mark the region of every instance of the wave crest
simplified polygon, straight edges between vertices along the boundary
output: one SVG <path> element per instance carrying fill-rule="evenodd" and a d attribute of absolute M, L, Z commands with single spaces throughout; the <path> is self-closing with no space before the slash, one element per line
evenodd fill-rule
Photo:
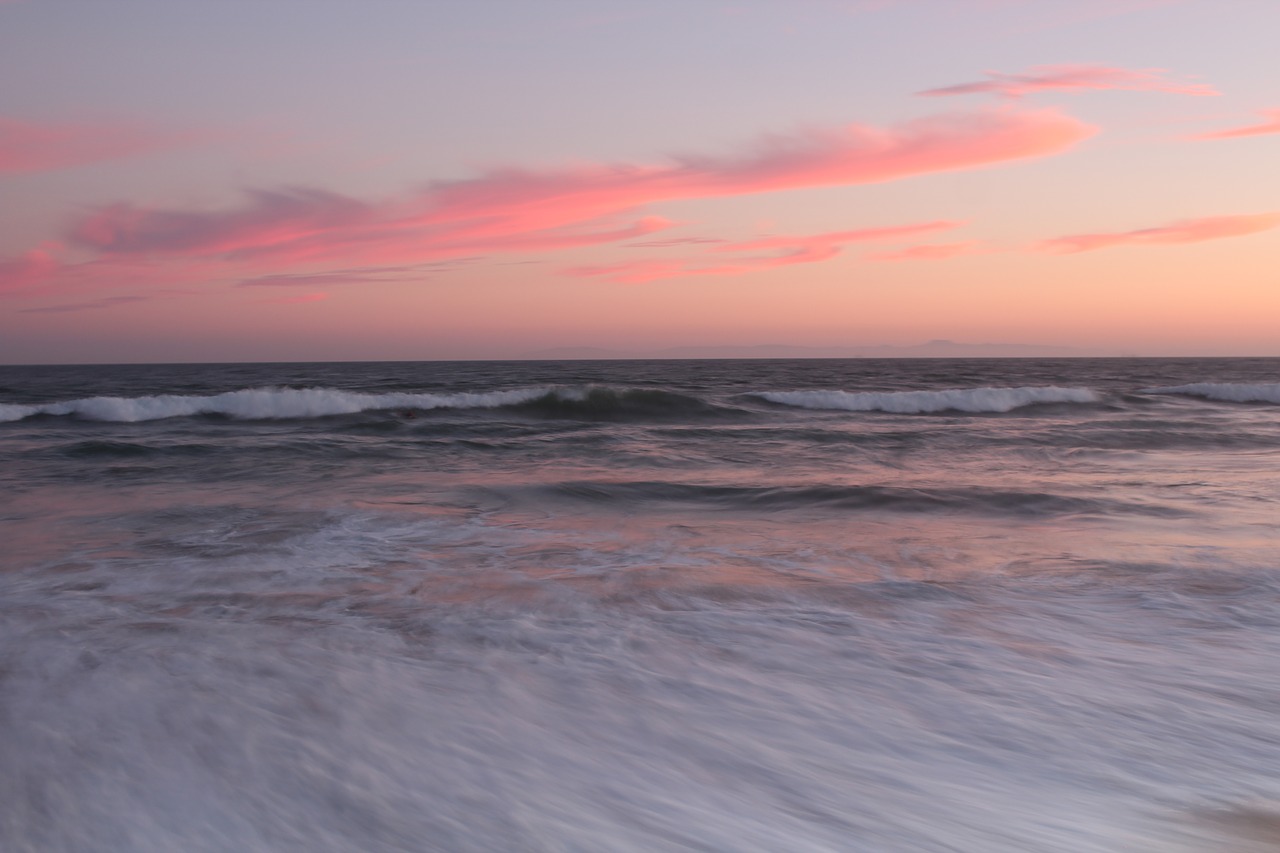
<path fill-rule="evenodd" d="M 809 409 L 824 409 L 863 412 L 877 411 L 900 414 L 915 414 L 954 411 L 977 413 L 1000 413 L 1031 405 L 1057 403 L 1096 403 L 1101 398 L 1089 388 L 1040 387 L 951 389 L 926 391 L 881 392 L 851 392 L 828 390 L 771 392 L 754 392 L 753 396 L 778 404 Z"/>
<path fill-rule="evenodd" d="M 587 386 L 546 386 L 496 391 L 447 393 L 361 393 L 328 388 L 289 388 L 273 387 L 246 389 L 208 396 L 160 395 L 129 398 L 96 397 L 44 404 L 0 404 L 0 422 L 20 420 L 37 415 L 72 416 L 85 420 L 115 422 L 138 422 L 203 415 L 221 416 L 242 420 L 293 419 L 348 415 L 380 410 L 481 409 L 516 407 L 534 416 L 596 420 L 639 418 L 703 417 L 733 412 L 692 396 L 656 389 Z"/>
<path fill-rule="evenodd" d="M 587 420 L 624 420 L 633 419 L 656 420 L 715 417 L 720 415 L 741 414 L 739 410 L 713 404 L 697 397 L 666 390 L 642 388 L 616 388 L 593 386 L 561 388 L 521 404 L 520 408 L 535 414 L 552 418 L 567 418 Z"/>
<path fill-rule="evenodd" d="M 453 394 L 413 393 L 370 394 L 323 388 L 277 388 L 269 387 L 234 391 L 208 396 L 164 395 L 129 398 L 97 397 L 38 405 L 0 404 L 0 421 L 15 421 L 41 414 L 79 417 L 87 420 L 117 422 L 138 422 L 199 415 L 217 415 L 246 420 L 307 418 L 354 414 L 366 411 L 389 409 L 491 408 L 521 404 L 552 394 L 556 390 L 547 387 Z"/>

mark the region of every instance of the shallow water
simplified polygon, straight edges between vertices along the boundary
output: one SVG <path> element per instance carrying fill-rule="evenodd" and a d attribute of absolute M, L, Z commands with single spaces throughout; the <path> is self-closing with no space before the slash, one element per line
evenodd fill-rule
<path fill-rule="evenodd" d="M 605 362 L 0 368 L 0 838 L 14 851 L 655 851 L 1185 851 L 1273 849 L 1280 801 L 1280 533 L 1280 360 L 1071 360 L 1031 361 Z"/>

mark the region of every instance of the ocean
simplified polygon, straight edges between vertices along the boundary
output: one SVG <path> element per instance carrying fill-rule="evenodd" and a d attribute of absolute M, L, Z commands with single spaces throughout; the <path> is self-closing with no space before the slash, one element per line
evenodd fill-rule
<path fill-rule="evenodd" d="M 8 853 L 266 851 L 744 851 L 1183 852 L 1280 850 L 1280 359 L 857 360 L 388 363 L 0 367 L 0 848 Z"/>

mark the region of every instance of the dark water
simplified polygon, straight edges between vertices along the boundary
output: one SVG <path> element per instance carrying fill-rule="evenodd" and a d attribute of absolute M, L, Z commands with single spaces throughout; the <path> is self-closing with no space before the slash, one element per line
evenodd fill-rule
<path fill-rule="evenodd" d="M 1280 359 L 477 363 L 0 367 L 0 849 L 19 851 L 1274 851 L 1280 821 Z"/>

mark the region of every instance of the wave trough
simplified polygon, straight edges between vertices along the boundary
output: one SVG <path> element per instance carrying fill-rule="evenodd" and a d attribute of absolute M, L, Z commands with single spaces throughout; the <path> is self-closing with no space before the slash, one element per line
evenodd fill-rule
<path fill-rule="evenodd" d="M 756 392 L 754 396 L 778 404 L 808 409 L 824 409 L 863 412 L 876 411 L 899 414 L 916 414 L 955 411 L 974 413 L 1001 413 L 1032 405 L 1059 403 L 1097 403 L 1100 399 L 1096 392 L 1086 388 L 1065 388 L 1050 386 L 1042 387 L 953 389 L 892 392 L 850 392 L 831 390 Z"/>
<path fill-rule="evenodd" d="M 1259 402 L 1280 404 L 1280 383 L 1249 384 L 1245 383 L 1193 383 L 1175 386 L 1160 387 L 1145 389 L 1144 393 L 1195 396 L 1217 401 L 1232 402 Z"/>

